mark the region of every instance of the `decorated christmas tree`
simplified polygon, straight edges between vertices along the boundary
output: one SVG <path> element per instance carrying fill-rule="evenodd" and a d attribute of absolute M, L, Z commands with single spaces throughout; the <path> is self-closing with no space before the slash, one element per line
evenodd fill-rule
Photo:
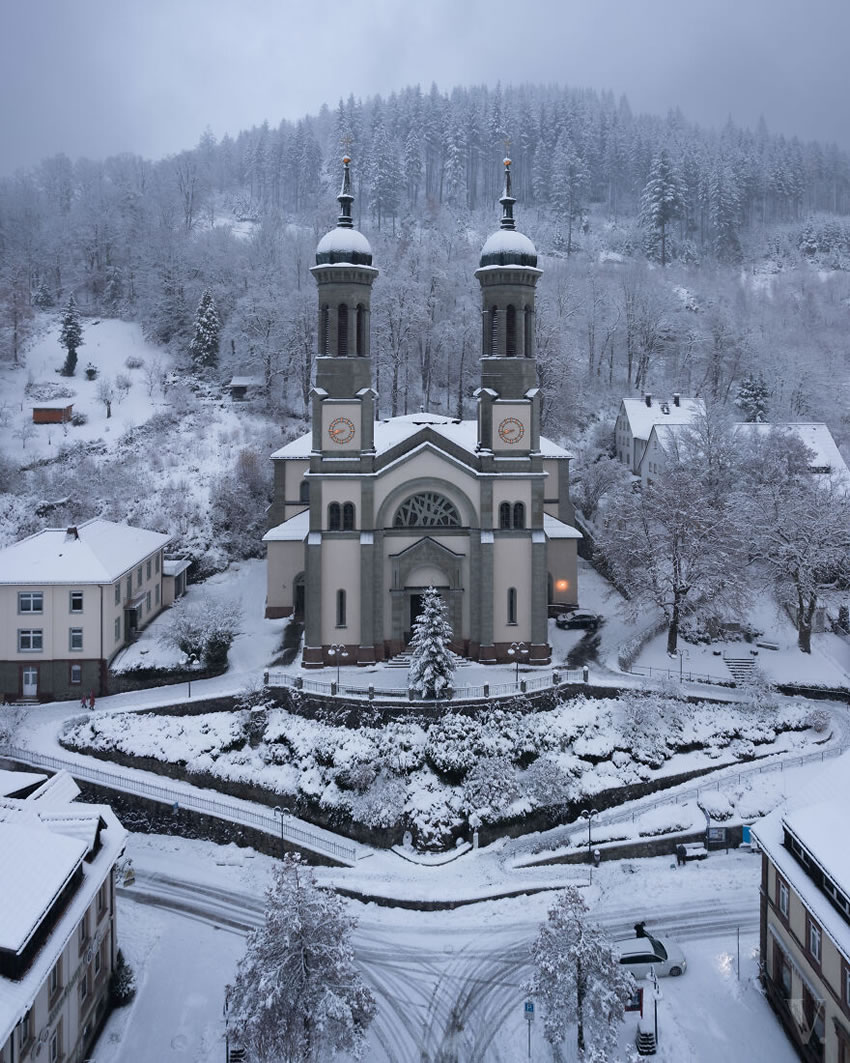
<path fill-rule="evenodd" d="M 412 656 L 408 674 L 408 688 L 424 698 L 438 698 L 446 695 L 452 686 L 454 664 L 450 649 L 452 630 L 445 615 L 445 605 L 441 596 L 432 585 L 423 595 L 421 612 L 413 624 L 413 636 L 411 644 Z"/>

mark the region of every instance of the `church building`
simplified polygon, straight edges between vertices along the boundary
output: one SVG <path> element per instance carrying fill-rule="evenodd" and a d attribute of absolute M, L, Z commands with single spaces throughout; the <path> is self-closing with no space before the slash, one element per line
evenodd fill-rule
<path fill-rule="evenodd" d="M 370 299 L 377 274 L 368 240 L 352 225 L 349 159 L 345 158 L 338 225 L 319 242 L 312 272 L 318 287 L 319 350 L 312 400 L 312 430 L 273 453 L 275 479 L 267 543 L 267 617 L 302 616 L 304 623 L 303 666 L 335 664 L 343 646 L 345 663 L 372 664 L 404 651 L 425 590 L 434 585 L 445 600 L 455 653 L 483 662 L 512 661 L 512 646 L 530 663 L 550 662 L 548 618 L 577 603 L 576 546 L 579 538 L 569 497 L 569 453 L 540 434 L 541 404 L 534 350 L 536 285 L 541 275 L 533 242 L 515 229 L 510 164 L 506 158 L 501 228 L 484 243 L 476 276 L 482 296 L 482 356 L 476 420 L 460 420 L 424 412 L 377 421 L 370 355 Z"/>

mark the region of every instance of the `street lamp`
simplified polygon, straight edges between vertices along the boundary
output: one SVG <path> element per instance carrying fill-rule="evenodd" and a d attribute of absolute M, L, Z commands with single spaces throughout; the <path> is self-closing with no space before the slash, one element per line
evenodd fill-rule
<path fill-rule="evenodd" d="M 198 662 L 198 657 L 194 653 L 187 656 L 186 661 L 186 665 L 189 671 L 188 678 L 188 698 L 191 699 L 191 671 Z"/>
<path fill-rule="evenodd" d="M 518 686 L 518 672 L 521 655 L 528 656 L 529 650 L 526 644 L 522 641 L 516 642 L 515 640 L 507 651 L 508 655 L 514 657 L 516 662 L 515 678 L 515 682 Z"/>
<path fill-rule="evenodd" d="M 328 655 L 337 658 L 337 678 L 336 683 L 338 692 L 339 684 L 341 659 L 349 656 L 344 644 L 332 644 L 328 650 Z"/>
<path fill-rule="evenodd" d="M 275 816 L 280 816 L 281 838 L 281 856 L 283 856 L 285 852 L 284 847 L 284 823 L 291 815 L 290 809 L 287 807 L 275 806 L 273 810 Z"/>
<path fill-rule="evenodd" d="M 589 867 L 590 883 L 592 883 L 592 871 L 593 865 L 591 835 L 591 825 L 593 817 L 598 816 L 599 812 L 594 808 L 582 810 L 579 815 L 587 821 L 588 831 L 588 855 Z"/>
<path fill-rule="evenodd" d="M 680 685 L 683 681 L 683 662 L 684 658 L 690 656 L 688 649 L 678 649 L 678 653 L 680 661 Z"/>

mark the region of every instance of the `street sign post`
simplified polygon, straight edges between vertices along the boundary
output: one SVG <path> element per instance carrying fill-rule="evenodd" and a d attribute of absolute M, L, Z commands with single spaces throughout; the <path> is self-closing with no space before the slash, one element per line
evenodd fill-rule
<path fill-rule="evenodd" d="M 531 1025 L 534 1018 L 534 1004 L 532 1000 L 527 1000 L 524 1005 L 524 1012 L 527 1023 L 528 1037 L 528 1059 L 531 1060 Z"/>

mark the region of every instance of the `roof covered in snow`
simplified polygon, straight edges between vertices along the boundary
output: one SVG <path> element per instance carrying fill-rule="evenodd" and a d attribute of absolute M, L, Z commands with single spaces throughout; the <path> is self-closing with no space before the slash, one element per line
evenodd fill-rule
<path fill-rule="evenodd" d="M 262 541 L 266 542 L 277 541 L 303 541 L 309 532 L 309 510 L 305 509 L 290 519 L 269 530 L 264 536 Z"/>
<path fill-rule="evenodd" d="M 674 400 L 661 400 L 649 395 L 649 406 L 645 398 L 623 398 L 621 408 L 625 413 L 631 434 L 635 438 L 646 441 L 654 425 L 659 423 L 668 424 L 687 424 L 705 413 L 704 401 L 699 398 L 680 397 L 678 406 Z"/>
<path fill-rule="evenodd" d="M 488 237 L 481 251 L 480 267 L 507 265 L 517 265 L 531 267 L 537 267 L 537 251 L 532 241 L 525 235 L 515 230 L 509 229 L 499 229 Z"/>
<path fill-rule="evenodd" d="M 561 521 L 549 514 L 544 514 L 544 533 L 548 539 L 579 539 L 583 537 L 581 533 L 575 528 Z"/>
<path fill-rule="evenodd" d="M 316 250 L 316 260 L 319 265 L 325 264 L 348 263 L 362 265 L 371 265 L 372 259 L 372 251 L 368 240 L 362 233 L 353 228 L 338 226 L 329 232 L 320 240 Z"/>
<path fill-rule="evenodd" d="M 427 428 L 470 453 L 475 455 L 478 438 L 477 420 L 460 420 L 433 413 L 420 412 L 374 422 L 375 452 L 379 455 L 410 439 L 423 429 Z M 272 454 L 272 459 L 308 459 L 312 451 L 312 433 L 306 433 L 287 444 Z M 545 458 L 571 458 L 571 454 L 562 447 L 547 438 L 540 437 L 540 453 Z"/>
<path fill-rule="evenodd" d="M 12 771 L 0 769 L 0 797 L 8 797 L 16 794 L 45 780 L 47 776 L 41 773 Z"/>
<path fill-rule="evenodd" d="M 52 903 L 81 867 L 80 885 L 74 887 L 55 922 L 21 977 L 14 979 L 0 977 L 0 1045 L 5 1044 L 16 1024 L 25 1016 L 103 882 L 107 879 L 124 846 L 127 833 L 108 806 L 71 803 L 79 791 L 66 772 L 59 772 L 27 798 L 0 798 L 0 851 L 14 854 L 14 859 L 0 860 L 0 948 L 20 953 L 51 908 Z M 93 850 L 100 826 L 100 846 Z M 71 787 L 63 786 L 63 778 L 71 781 Z M 52 797 L 43 801 L 42 791 Z"/>
<path fill-rule="evenodd" d="M 734 425 L 736 433 L 756 437 L 764 437 L 775 431 L 786 433 L 797 437 L 813 454 L 809 464 L 812 472 L 828 474 L 850 485 L 850 472 L 827 425 L 823 423 L 793 422 L 780 423 L 742 423 Z"/>
<path fill-rule="evenodd" d="M 191 559 L 164 559 L 162 569 L 165 576 L 175 577 L 190 568 L 192 563 Z"/>
<path fill-rule="evenodd" d="M 0 584 L 96 584 L 111 583 L 170 542 L 171 536 L 96 518 L 72 528 L 57 528 L 45 529 L 0 551 Z"/>

